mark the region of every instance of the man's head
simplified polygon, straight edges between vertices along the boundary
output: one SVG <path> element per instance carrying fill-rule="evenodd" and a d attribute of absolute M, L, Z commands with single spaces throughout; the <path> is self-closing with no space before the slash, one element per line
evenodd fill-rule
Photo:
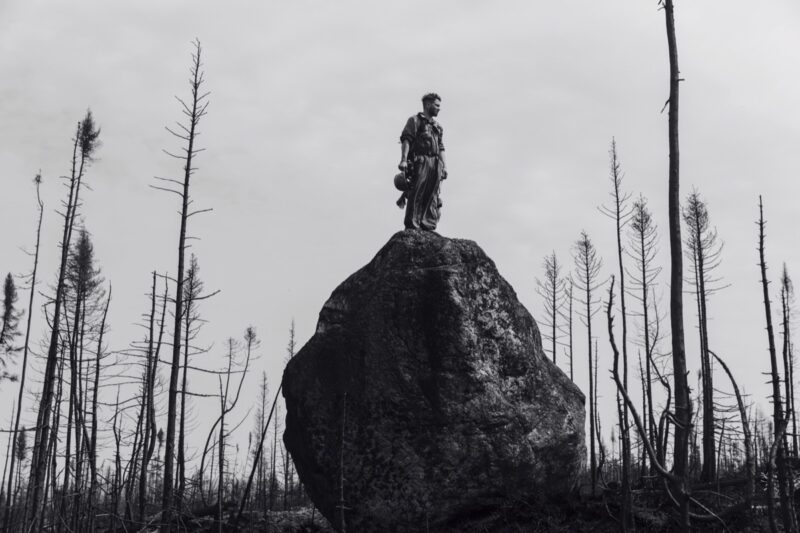
<path fill-rule="evenodd" d="M 432 117 L 436 117 L 439 113 L 441 101 L 441 99 L 439 95 L 435 93 L 428 93 L 422 97 L 423 109 L 426 114 Z"/>

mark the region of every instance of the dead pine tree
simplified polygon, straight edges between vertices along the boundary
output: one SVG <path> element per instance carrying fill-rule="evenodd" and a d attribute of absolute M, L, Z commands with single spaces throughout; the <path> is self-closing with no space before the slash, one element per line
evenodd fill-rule
<path fill-rule="evenodd" d="M 208 352 L 208 348 L 195 346 L 194 342 L 204 322 L 199 313 L 199 305 L 202 301 L 216 295 L 219 291 L 208 294 L 204 294 L 204 284 L 199 275 L 199 265 L 196 256 L 192 253 L 184 280 L 183 343 L 183 359 L 180 392 L 180 409 L 178 429 L 177 472 L 176 507 L 182 509 L 186 486 L 186 449 L 186 429 L 188 385 L 188 373 L 190 366 L 190 358 Z"/>
<path fill-rule="evenodd" d="M 147 331 L 143 343 L 134 343 L 131 355 L 135 355 L 142 360 L 142 366 L 139 405 L 134 434 L 125 480 L 124 514 L 128 520 L 132 520 L 135 513 L 138 522 L 143 523 L 146 516 L 146 510 L 150 464 L 155 452 L 157 434 L 156 419 L 156 388 L 160 350 L 162 345 L 168 296 L 168 284 L 165 278 L 160 313 L 158 309 L 159 297 L 157 291 L 158 274 L 153 270 L 151 290 L 148 294 L 149 306 L 148 312 L 143 315 L 144 323 L 140 325 Z"/>
<path fill-rule="evenodd" d="M 674 468 L 671 470 L 657 458 L 655 450 L 648 439 L 641 419 L 634 404 L 622 382 L 619 371 L 619 363 L 620 353 L 615 340 L 613 322 L 614 276 L 612 275 L 608 292 L 608 298 L 606 306 L 607 326 L 608 335 L 613 354 L 612 376 L 616 386 L 626 404 L 627 404 L 642 443 L 644 445 L 651 463 L 668 486 L 681 486 L 681 480 L 674 471 Z M 681 522 L 689 519 L 690 513 L 684 506 L 682 494 L 673 494 L 669 489 L 669 501 L 673 502 L 679 511 Z M 686 506 L 691 501 L 697 504 L 706 513 L 700 516 L 705 519 L 712 519 L 720 521 L 724 531 L 728 529 L 726 524 L 716 515 L 698 501 L 686 495 Z M 685 529 L 681 523 L 681 530 L 689 533 L 690 529 Z"/>
<path fill-rule="evenodd" d="M 282 390 L 282 381 L 278 387 L 273 400 L 269 415 L 262 427 L 258 446 L 256 448 L 256 456 L 253 463 L 244 492 L 242 496 L 236 518 L 234 521 L 234 533 L 239 532 L 239 526 L 256 471 L 258 461 L 259 461 L 264 450 L 264 444 L 269 431 L 270 424 L 273 416 L 277 416 L 276 411 L 280 394 Z M 265 514 L 267 506 L 269 505 L 265 504 Z"/>
<path fill-rule="evenodd" d="M 13 435 L 15 436 L 19 430 L 20 418 L 23 402 L 23 395 L 26 382 L 32 315 L 38 267 L 41 230 L 44 206 L 40 195 L 41 173 L 37 173 L 34 179 L 38 209 L 38 219 L 34 252 L 32 253 L 33 265 L 28 277 L 29 289 L 28 310 L 25 335 L 22 348 L 23 355 L 21 365 L 21 374 L 19 382 L 18 396 L 16 404 L 17 408 L 14 420 Z M 10 531 L 11 505 L 17 503 L 12 501 L 12 494 L 16 493 L 16 488 L 12 487 L 16 462 L 15 452 L 16 440 L 12 438 L 11 449 L 11 454 L 2 527 L 2 531 Z"/>
<path fill-rule="evenodd" d="M 703 457 L 700 481 L 709 482 L 716 478 L 716 454 L 713 367 L 709 351 L 708 314 L 708 301 L 711 295 L 721 288 L 717 285 L 720 280 L 712 275 L 721 262 L 722 243 L 718 240 L 716 229 L 711 228 L 707 202 L 701 198 L 697 191 L 693 191 L 688 197 L 683 210 L 683 219 L 687 227 L 686 246 L 686 253 L 691 263 L 694 275 L 690 285 L 694 285 L 697 307 L 701 368 L 702 420 L 703 424 L 702 443 Z"/>
<path fill-rule="evenodd" d="M 631 218 L 632 210 L 628 204 L 630 195 L 622 190 L 623 173 L 618 155 L 616 141 L 612 138 L 609 154 L 610 166 L 609 177 L 611 184 L 611 206 L 603 206 L 599 208 L 600 212 L 614 221 L 617 248 L 620 306 L 622 321 L 622 337 L 621 342 L 622 352 L 623 384 L 628 390 L 628 382 L 627 317 L 625 275 L 626 270 L 623 261 L 623 254 L 625 250 L 623 243 L 623 230 Z M 629 418 L 627 406 L 617 394 L 617 401 L 619 413 L 620 439 L 622 451 L 622 472 L 621 479 L 622 501 L 620 517 L 621 530 L 626 532 L 631 525 L 631 484 L 630 480 L 631 470 L 631 451 Z"/>
<path fill-rule="evenodd" d="M 293 478 L 293 463 L 289 454 L 281 442 L 281 456 L 282 460 L 284 484 L 283 497 L 283 511 L 288 510 L 288 500 Z M 289 338 L 286 349 L 286 355 L 283 363 L 287 364 L 293 358 L 296 352 L 295 321 L 292 317 L 289 334 Z"/>
<path fill-rule="evenodd" d="M 540 321 L 543 341 L 550 345 L 550 353 L 552 361 L 556 364 L 556 356 L 560 330 L 557 319 L 562 315 L 564 282 L 561 278 L 561 266 L 554 251 L 543 259 L 544 275 L 543 279 L 536 278 L 536 290 L 543 301 L 543 315 Z"/>
<path fill-rule="evenodd" d="M 63 230 L 60 244 L 61 252 L 58 274 L 52 306 L 50 326 L 50 335 L 46 358 L 42 389 L 39 399 L 36 428 L 31 463 L 31 470 L 28 487 L 29 495 L 27 509 L 29 518 L 28 527 L 35 531 L 39 526 L 42 515 L 41 501 L 44 490 L 45 477 L 53 447 L 50 438 L 52 434 L 50 430 L 56 370 L 61 337 L 62 311 L 64 297 L 65 279 L 73 229 L 79 206 L 80 191 L 85 173 L 93 160 L 99 144 L 100 131 L 95 124 L 91 111 L 87 111 L 85 118 L 78 123 L 73 141 L 73 152 L 67 199 L 63 204 Z"/>
<path fill-rule="evenodd" d="M 788 273 L 787 267 L 784 262 L 781 278 L 782 329 L 782 348 L 784 364 L 784 375 L 786 402 L 786 412 L 791 412 L 792 434 L 792 455 L 797 458 L 798 452 L 798 441 L 794 395 L 794 368 L 793 345 L 791 338 L 792 306 L 794 299 L 794 292 L 793 283 Z"/>
<path fill-rule="evenodd" d="M 264 457 L 263 440 L 254 452 L 254 469 L 257 469 L 258 475 L 255 494 L 255 498 L 262 513 L 266 518 L 267 512 L 266 468 Z M 266 411 L 268 395 L 269 391 L 266 373 L 262 371 L 262 378 L 260 386 L 260 402 L 259 411 L 257 415 L 259 435 L 267 423 L 267 415 Z"/>
<path fill-rule="evenodd" d="M 770 452 L 768 465 L 769 469 L 768 476 L 771 483 L 772 474 L 771 467 L 773 455 L 777 466 L 778 486 L 783 526 L 783 530 L 787 532 L 795 532 L 797 528 L 793 510 L 789 496 L 788 479 L 786 460 L 785 432 L 787 427 L 788 419 L 784 417 L 783 402 L 781 395 L 780 378 L 778 369 L 777 354 L 773 329 L 765 253 L 765 223 L 763 215 L 763 205 L 761 196 L 759 196 L 758 243 L 759 262 L 763 295 L 770 362 L 770 371 L 772 391 L 773 415 L 773 445 L 775 453 Z M 773 532 L 778 530 L 775 524 L 771 490 L 767 495 L 768 506 L 770 513 L 770 525 Z"/>
<path fill-rule="evenodd" d="M 169 378 L 167 417 L 167 426 L 163 467 L 163 478 L 161 516 L 161 531 L 167 533 L 171 526 L 173 512 L 175 439 L 177 420 L 177 407 L 178 385 L 181 364 L 182 329 L 185 264 L 184 264 L 187 236 L 187 222 L 190 217 L 209 210 L 190 211 L 190 181 L 195 171 L 195 156 L 204 149 L 197 148 L 198 126 L 208 107 L 208 92 L 203 92 L 204 75 L 201 59 L 201 46 L 199 41 L 195 41 L 190 70 L 190 89 L 191 97 L 188 103 L 176 97 L 182 108 L 185 122 L 178 122 L 178 131 L 168 128 L 166 130 L 185 144 L 180 154 L 165 153 L 183 162 L 183 179 L 157 178 L 164 186 L 153 185 L 154 188 L 177 194 L 181 200 L 180 225 L 178 244 L 177 276 L 175 286 L 174 326 L 172 340 L 172 353 Z"/>
<path fill-rule="evenodd" d="M 672 341 L 672 351 L 675 415 L 673 476 L 670 481 L 681 508 L 681 530 L 689 532 L 690 526 L 689 504 L 691 491 L 688 475 L 689 439 L 691 430 L 692 408 L 687 373 L 683 316 L 683 257 L 681 233 L 680 200 L 679 113 L 679 85 L 681 81 L 678 61 L 677 42 L 675 28 L 673 0 L 660 0 L 659 5 L 664 10 L 668 45 L 669 67 L 669 97 L 665 106 L 668 106 L 668 141 L 669 149 L 668 210 L 670 253 L 670 321 Z"/>
<path fill-rule="evenodd" d="M 98 435 L 98 419 L 99 415 L 98 406 L 100 382 L 101 365 L 104 355 L 103 339 L 107 328 L 107 317 L 111 299 L 111 287 L 110 285 L 99 328 L 99 334 L 95 356 L 94 377 L 94 383 L 92 388 L 91 427 L 90 441 L 88 446 L 90 475 L 89 508 L 90 530 L 94 530 L 94 523 L 98 502 L 98 486 L 99 480 L 97 464 L 98 451 L 97 447 Z"/>
<path fill-rule="evenodd" d="M 717 361 L 727 375 L 731 383 L 737 403 L 741 421 L 744 439 L 746 484 L 745 489 L 745 505 L 748 513 L 751 513 L 755 487 L 755 473 L 756 469 L 753 448 L 751 428 L 747 411 L 743 398 L 737 383 L 726 363 L 712 351 L 708 350 Z"/>
<path fill-rule="evenodd" d="M 569 358 L 570 372 L 570 380 L 574 382 L 573 351 L 574 353 L 573 336 L 573 325 L 574 283 L 570 275 L 565 280 L 562 286 L 563 290 L 563 300 L 565 303 L 563 313 L 563 317 L 565 321 L 563 325 L 564 333 L 567 338 L 566 354 Z"/>
<path fill-rule="evenodd" d="M 112 528 L 112 533 L 116 533 L 119 525 L 120 509 L 120 497 L 123 473 L 122 468 L 121 443 L 122 438 L 119 420 L 120 416 L 120 404 L 119 399 L 120 387 L 118 384 L 114 411 L 114 415 L 112 421 L 112 433 L 115 445 L 114 462 L 114 473 L 111 484 L 111 493 L 110 498 L 111 502 Z"/>
<path fill-rule="evenodd" d="M 599 301 L 593 293 L 601 286 L 597 279 L 601 268 L 602 262 L 598 256 L 595 248 L 587 233 L 583 231 L 573 247 L 574 259 L 576 270 L 574 282 L 579 294 L 576 298 L 577 302 L 584 308 L 577 313 L 587 328 L 587 341 L 589 373 L 589 392 L 590 404 L 589 408 L 590 430 L 590 470 L 592 490 L 596 490 L 597 478 L 597 456 L 595 447 L 596 429 L 596 412 L 597 408 L 595 398 L 594 360 L 592 352 L 592 318 L 597 311 L 595 306 Z"/>
<path fill-rule="evenodd" d="M 657 277 L 661 270 L 655 263 L 657 247 L 657 235 L 655 223 L 644 198 L 640 196 L 633 204 L 629 228 L 629 245 L 626 252 L 636 265 L 627 272 L 631 281 L 630 294 L 642 306 L 639 315 L 641 319 L 642 343 L 645 357 L 644 366 L 643 387 L 645 402 L 645 408 L 642 414 L 647 435 L 652 445 L 657 447 L 657 430 L 653 400 L 653 359 L 655 344 L 651 336 L 653 332 L 653 318 L 651 314 L 651 305 L 650 294 L 655 286 Z M 655 470 L 651 467 L 651 475 L 655 475 Z"/>
<path fill-rule="evenodd" d="M 66 507 L 71 507 L 71 526 L 74 530 L 82 523 L 89 524 L 84 515 L 84 496 L 87 492 L 87 465 L 90 466 L 90 440 L 87 419 L 89 417 L 88 392 L 90 388 L 90 378 L 87 366 L 86 347 L 88 334 L 97 328 L 96 315 L 104 294 L 102 287 L 103 280 L 96 265 L 93 244 L 89 233 L 85 228 L 81 228 L 68 260 L 66 277 L 65 308 L 69 308 L 73 318 L 70 324 L 68 312 L 64 314 L 64 329 L 67 334 L 69 349 L 69 416 L 67 426 L 67 449 L 65 461 L 64 482 L 62 512 L 66 512 Z M 74 429 L 74 466 L 72 470 L 72 491 L 68 491 L 70 474 L 69 431 Z"/>
<path fill-rule="evenodd" d="M 239 400 L 243 384 L 248 371 L 253 347 L 254 335 L 250 336 L 251 328 L 247 329 L 245 336 L 246 345 L 244 361 L 238 360 L 239 346 L 233 337 L 228 339 L 226 356 L 227 362 L 226 368 L 222 374 L 218 375 L 220 414 L 214 426 L 219 425 L 218 452 L 218 459 L 217 463 L 218 473 L 217 496 L 217 523 L 219 532 L 224 531 L 223 513 L 226 465 L 225 455 L 226 439 L 229 434 L 226 429 L 226 418 L 236 406 Z M 239 381 L 233 393 L 231 378 L 235 374 L 239 374 Z"/>

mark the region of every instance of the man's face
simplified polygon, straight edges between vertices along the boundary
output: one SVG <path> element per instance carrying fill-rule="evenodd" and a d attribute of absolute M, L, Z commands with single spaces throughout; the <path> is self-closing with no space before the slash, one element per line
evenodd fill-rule
<path fill-rule="evenodd" d="M 441 101 L 437 99 L 430 101 L 426 101 L 424 107 L 426 113 L 431 116 L 435 117 L 439 115 Z"/>

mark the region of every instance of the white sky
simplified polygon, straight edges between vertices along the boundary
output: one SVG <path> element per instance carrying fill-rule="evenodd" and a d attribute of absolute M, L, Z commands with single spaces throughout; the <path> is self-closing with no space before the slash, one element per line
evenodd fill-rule
<path fill-rule="evenodd" d="M 205 287 L 223 292 L 203 305 L 205 341 L 217 343 L 207 361 L 221 360 L 223 341 L 253 323 L 264 343 L 239 410 L 241 417 L 256 398 L 255 383 L 263 368 L 273 384 L 279 379 L 290 320 L 295 317 L 300 346 L 313 333 L 319 309 L 337 284 L 368 261 L 403 222 L 391 181 L 399 158 L 398 137 L 406 118 L 417 111 L 421 94 L 433 90 L 441 94 L 450 178 L 443 187 L 444 210 L 440 234 L 476 240 L 489 254 L 535 317 L 542 307 L 534 289 L 543 256 L 553 250 L 571 266 L 570 247 L 583 228 L 590 233 L 606 263 L 605 275 L 616 269 L 613 224 L 595 209 L 608 198 L 608 146 L 615 135 L 630 194 L 647 196 L 662 233 L 660 258 L 666 262 L 667 123 L 660 111 L 668 95 L 668 69 L 663 15 L 655 3 L 629 0 L 540 2 L 415 1 L 263 2 L 136 2 L 0 0 L 0 271 L 27 272 L 30 260 L 20 249 L 33 247 L 36 211 L 31 177 L 41 168 L 46 206 L 40 278 L 49 283 L 56 267 L 60 222 L 54 211 L 64 193 L 56 177 L 67 173 L 74 125 L 90 106 L 103 130 L 99 160 L 90 170 L 82 215 L 94 238 L 96 258 L 113 287 L 110 349 L 122 349 L 142 334 L 134 325 L 145 310 L 150 270 L 175 272 L 178 223 L 176 197 L 151 190 L 152 176 L 179 176 L 181 167 L 160 151 L 177 147 L 163 128 L 181 117 L 173 95 L 186 96 L 191 39 L 201 38 L 211 104 L 201 127 L 203 148 L 191 192 L 197 207 L 214 207 L 214 212 L 190 221 Z M 755 4 L 741 0 L 677 1 L 676 16 L 682 77 L 681 110 L 682 198 L 695 186 L 707 200 L 725 249 L 719 273 L 731 286 L 710 301 L 710 341 L 754 399 L 766 407 L 768 361 L 755 248 L 757 196 L 763 193 L 768 221 L 768 259 L 775 282 L 784 260 L 792 273 L 800 272 L 796 227 L 800 161 L 800 60 L 800 6 L 788 0 Z M 686 324 L 692 383 L 696 383 L 697 346 L 692 299 L 687 297 Z M 215 405 L 197 402 L 196 440 L 205 435 Z M 578 343 L 576 380 L 586 392 L 585 347 Z M 16 385 L 0 383 L 4 427 Z M 600 323 L 601 366 L 608 366 L 609 348 Z M 600 392 L 610 398 L 611 381 L 601 372 Z M 44 328 L 40 312 L 35 312 L 34 340 Z M 606 429 L 613 415 L 609 404 L 603 415 Z M 238 430 L 244 440 L 251 423 Z M 728 387 L 721 372 L 716 383 Z"/>

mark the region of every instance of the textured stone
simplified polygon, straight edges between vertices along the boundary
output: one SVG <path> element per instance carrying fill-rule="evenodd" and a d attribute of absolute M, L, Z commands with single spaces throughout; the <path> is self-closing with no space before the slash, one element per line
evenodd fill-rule
<path fill-rule="evenodd" d="M 370 263 L 352 275 L 335 290 L 322 309 L 315 334 L 286 367 L 283 384 L 287 409 L 285 442 L 310 497 L 335 527 L 340 527 L 340 486 L 342 473 L 348 531 L 410 531 L 451 529 L 471 514 L 488 512 L 514 501 L 564 494 L 573 488 L 585 459 L 583 394 L 543 353 L 538 326 L 484 252 L 472 241 L 445 238 L 431 232 L 408 230 L 395 234 Z"/>

